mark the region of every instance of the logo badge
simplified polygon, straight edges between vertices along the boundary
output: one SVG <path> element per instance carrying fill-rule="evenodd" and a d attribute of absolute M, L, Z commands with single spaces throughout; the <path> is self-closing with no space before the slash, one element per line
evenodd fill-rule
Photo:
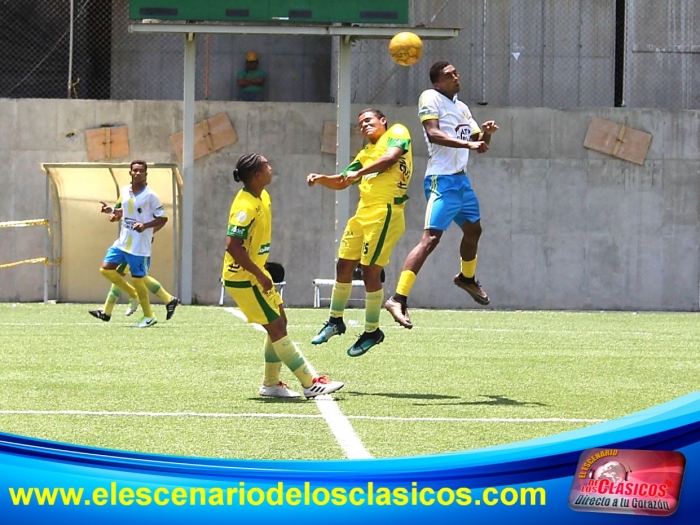
<path fill-rule="evenodd" d="M 674 451 L 633 450 L 596 448 L 584 451 L 580 457 L 569 496 L 569 507 L 577 511 L 640 515 L 667 516 L 676 511 L 686 462 L 682 453 Z"/>
<path fill-rule="evenodd" d="M 247 219 L 247 215 L 245 211 L 240 211 L 235 215 L 237 222 L 241 223 L 245 223 L 245 222 Z"/>

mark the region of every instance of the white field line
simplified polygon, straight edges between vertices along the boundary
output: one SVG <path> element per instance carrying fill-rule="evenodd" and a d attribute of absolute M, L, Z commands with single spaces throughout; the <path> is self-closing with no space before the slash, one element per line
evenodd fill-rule
<path fill-rule="evenodd" d="M 315 415 L 271 413 L 209 413 L 187 412 L 145 412 L 62 410 L 53 411 L 45 410 L 0 410 L 0 415 L 31 415 L 54 416 L 90 416 L 113 417 L 140 417 L 163 418 L 214 418 L 225 419 L 248 418 L 293 419 L 328 419 L 325 414 Z M 605 421 L 604 419 L 561 418 L 467 418 L 413 417 L 371 416 L 346 416 L 341 413 L 342 417 L 346 419 L 404 422 L 439 422 L 462 423 L 597 423 Z M 328 403 L 325 398 L 320 404 L 327 405 L 338 405 L 335 403 Z"/>
<path fill-rule="evenodd" d="M 319 411 L 326 422 L 341 448 L 349 459 L 366 459 L 372 457 L 356 434 L 349 421 L 342 412 L 337 404 L 330 395 L 323 395 L 313 398 Z M 244 321 L 247 321 L 245 315 L 239 310 L 235 308 L 225 308 L 226 311 Z M 250 324 L 255 329 L 266 334 L 266 330 L 260 324 Z"/>

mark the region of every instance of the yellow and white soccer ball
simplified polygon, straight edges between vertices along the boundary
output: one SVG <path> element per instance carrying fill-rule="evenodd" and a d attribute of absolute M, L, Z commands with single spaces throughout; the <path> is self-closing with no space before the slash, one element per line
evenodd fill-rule
<path fill-rule="evenodd" d="M 423 44 L 421 38 L 413 32 L 400 32 L 393 37 L 389 43 L 389 53 L 394 62 L 403 66 L 410 66 L 414 64 L 421 58 L 423 51 Z"/>

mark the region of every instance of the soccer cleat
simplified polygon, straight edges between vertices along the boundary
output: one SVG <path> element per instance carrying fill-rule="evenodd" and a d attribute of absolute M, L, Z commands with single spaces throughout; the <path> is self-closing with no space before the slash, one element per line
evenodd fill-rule
<path fill-rule="evenodd" d="M 89 314 L 96 318 L 101 320 L 105 322 L 109 322 L 111 318 L 111 315 L 107 314 L 101 309 L 96 309 L 98 310 L 91 310 L 90 309 Z"/>
<path fill-rule="evenodd" d="M 317 335 L 311 340 L 311 344 L 318 345 L 327 342 L 331 337 L 344 334 L 346 330 L 346 327 L 342 318 L 334 318 L 338 321 L 333 322 L 329 319 L 324 325 Z"/>
<path fill-rule="evenodd" d="M 329 394 L 343 388 L 344 383 L 337 381 L 331 381 L 325 376 L 314 377 L 311 387 L 304 388 L 304 394 L 307 399 L 313 398 L 320 395 Z"/>
<path fill-rule="evenodd" d="M 263 397 L 286 398 L 298 398 L 302 395 L 298 393 L 289 389 L 286 384 L 280 381 L 277 385 L 273 386 L 269 386 L 261 385 L 259 389 L 259 395 Z"/>
<path fill-rule="evenodd" d="M 351 357 L 358 357 L 364 354 L 374 346 L 382 342 L 385 337 L 383 332 L 379 329 L 372 332 L 363 332 L 360 336 L 355 344 L 347 350 L 347 355 Z"/>
<path fill-rule="evenodd" d="M 408 329 L 414 328 L 410 320 L 406 304 L 402 303 L 391 297 L 383 304 L 397 323 Z"/>
<path fill-rule="evenodd" d="M 491 302 L 488 296 L 481 287 L 479 282 L 473 278 L 467 278 L 461 275 L 461 273 L 455 276 L 453 282 L 457 286 L 468 293 L 478 303 L 482 305 L 487 305 Z"/>
<path fill-rule="evenodd" d="M 150 327 L 156 324 L 157 322 L 156 318 L 154 317 L 148 318 L 150 317 L 148 317 L 143 316 L 139 322 L 133 325 L 134 328 L 145 328 Z"/>
<path fill-rule="evenodd" d="M 175 310 L 179 303 L 179 299 L 177 297 L 173 297 L 171 301 L 166 304 L 166 309 L 167 313 L 166 316 L 166 320 L 170 320 L 173 316 L 175 312 Z"/>
<path fill-rule="evenodd" d="M 139 306 L 139 301 L 138 297 L 129 300 L 129 303 L 126 311 L 125 312 L 125 316 L 130 316 L 136 312 Z"/>

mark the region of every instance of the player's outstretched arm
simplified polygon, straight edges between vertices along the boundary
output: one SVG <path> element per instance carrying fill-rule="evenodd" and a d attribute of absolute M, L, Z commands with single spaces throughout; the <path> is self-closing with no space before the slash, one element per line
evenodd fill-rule
<path fill-rule="evenodd" d="M 341 174 L 333 175 L 328 175 L 312 173 L 307 176 L 307 185 L 312 186 L 318 184 L 329 189 L 336 190 L 342 190 L 350 186 L 354 179 L 345 176 Z"/>

